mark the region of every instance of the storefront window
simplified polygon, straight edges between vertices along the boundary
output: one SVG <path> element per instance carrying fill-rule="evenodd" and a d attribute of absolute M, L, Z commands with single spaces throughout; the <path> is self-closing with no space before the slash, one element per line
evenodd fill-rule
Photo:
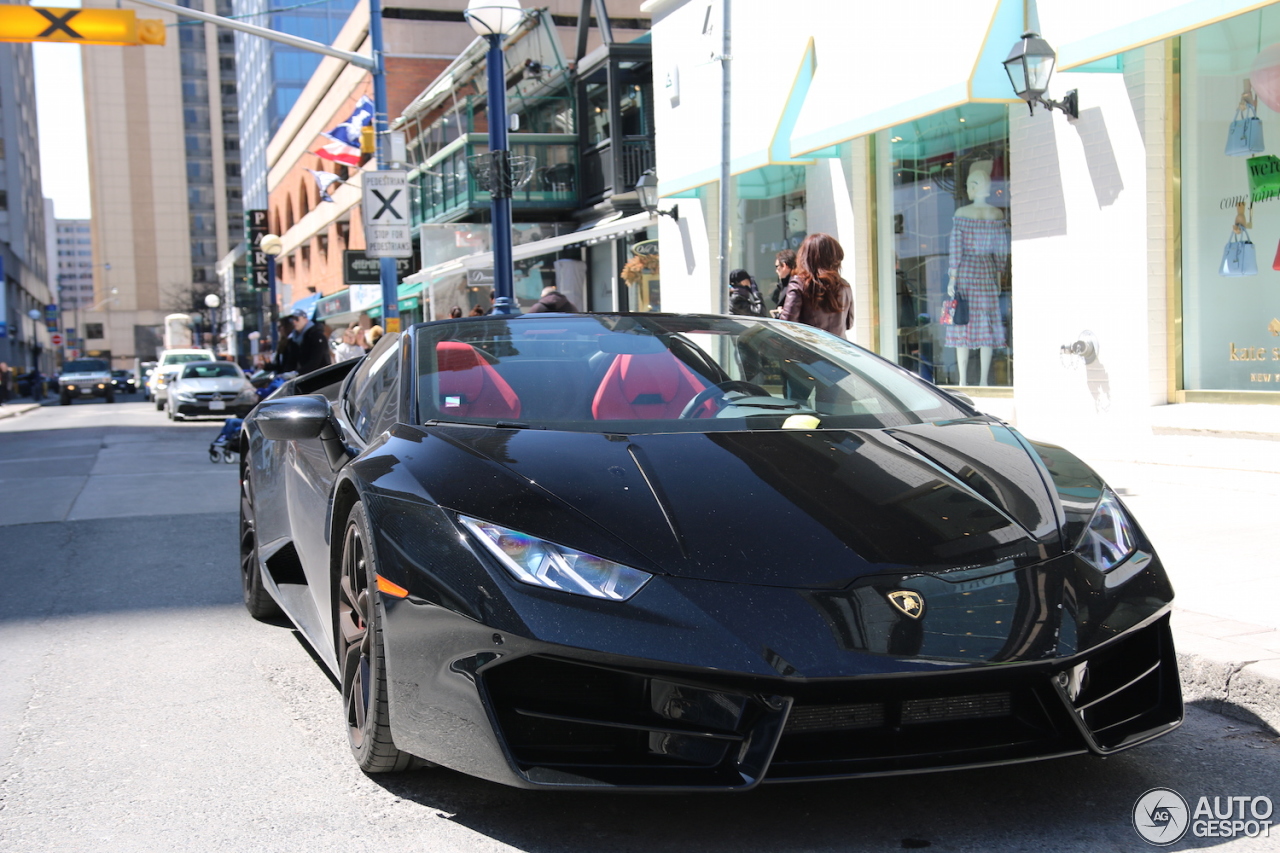
<path fill-rule="evenodd" d="M 970 104 L 907 123 L 880 134 L 877 143 L 881 326 L 897 334 L 882 340 L 884 355 L 939 385 L 1004 386 L 1012 385 L 1008 119 L 1005 105 Z M 952 294 L 958 294 L 968 311 L 945 308 Z"/>
<path fill-rule="evenodd" d="M 762 291 L 767 293 L 775 283 L 774 262 L 777 253 L 785 249 L 797 250 L 807 233 L 806 190 L 806 166 L 766 166 L 732 178 L 732 192 L 736 202 L 736 221 L 732 225 L 734 238 L 731 253 L 731 267 L 746 269 L 756 280 Z"/>
<path fill-rule="evenodd" d="M 619 239 L 618 243 L 623 259 L 620 278 L 627 293 L 627 310 L 634 312 L 661 312 L 660 261 L 656 227 L 650 227 L 642 231 L 634 232 Z"/>
<path fill-rule="evenodd" d="M 1280 237 L 1280 26 L 1280 8 L 1270 7 L 1191 32 L 1181 39 L 1182 241 L 1183 384 L 1187 391 L 1280 391 L 1280 315 L 1275 276 L 1265 261 L 1280 255 L 1275 248 Z"/>

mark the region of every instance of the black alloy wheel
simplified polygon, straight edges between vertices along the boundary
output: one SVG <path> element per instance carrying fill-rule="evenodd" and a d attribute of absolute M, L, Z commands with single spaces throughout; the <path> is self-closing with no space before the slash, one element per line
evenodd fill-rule
<path fill-rule="evenodd" d="M 394 744 L 390 730 L 381 619 L 377 606 L 376 567 L 370 544 L 369 527 L 362 502 L 357 502 L 351 510 L 344 535 L 341 568 L 334 593 L 337 621 L 336 642 L 341 674 L 342 695 L 350 747 L 360 769 L 367 773 L 403 771 L 428 765 L 426 761 L 399 750 Z"/>
<path fill-rule="evenodd" d="M 240 564 L 244 603 L 250 615 L 257 619 L 262 620 L 280 616 L 282 611 L 263 586 L 263 580 L 259 559 L 251 485 L 246 467 L 242 470 L 240 510 Z"/>

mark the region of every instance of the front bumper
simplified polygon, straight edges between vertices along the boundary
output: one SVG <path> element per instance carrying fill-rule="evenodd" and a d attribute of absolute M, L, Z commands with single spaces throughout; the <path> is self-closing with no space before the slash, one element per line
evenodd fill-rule
<path fill-rule="evenodd" d="M 105 397 L 109 394 L 115 394 L 114 389 L 110 384 L 102 385 L 98 383 L 72 383 L 60 387 L 60 393 L 69 395 L 74 398 L 97 397 Z"/>
<path fill-rule="evenodd" d="M 254 404 L 237 404 L 230 401 L 225 402 L 225 408 L 219 409 L 211 408 L 210 403 L 202 401 L 190 402 L 171 400 L 170 404 L 176 414 L 183 416 L 198 416 L 245 417 L 253 408 Z"/>
<path fill-rule="evenodd" d="M 1106 756 L 1171 732 L 1182 720 L 1181 690 L 1167 612 L 1105 645 L 1070 658 L 902 677 L 903 673 L 839 679 L 759 678 L 546 646 L 490 630 L 436 607 L 397 601 L 388 605 L 385 636 L 391 648 L 400 647 L 412 622 L 482 651 L 456 656 L 390 654 L 392 729 L 397 747 L 455 769 L 515 787 L 651 790 L 745 790 L 764 782 L 811 781 L 948 770 L 1015 763 L 1089 753 Z"/>

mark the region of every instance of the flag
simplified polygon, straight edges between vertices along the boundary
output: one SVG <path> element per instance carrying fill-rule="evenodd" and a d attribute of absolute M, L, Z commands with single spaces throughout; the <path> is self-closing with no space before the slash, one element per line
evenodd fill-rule
<path fill-rule="evenodd" d="M 361 153 L 360 148 L 361 128 L 373 124 L 374 106 L 372 100 L 367 96 L 363 96 L 357 103 L 352 114 L 345 122 L 321 135 L 333 141 L 313 152 L 322 158 L 351 165 L 359 165 Z"/>
<path fill-rule="evenodd" d="M 333 202 L 334 200 L 328 191 L 330 187 L 342 183 L 342 179 L 338 175 L 331 172 L 306 169 L 312 174 L 316 181 L 320 196 L 321 202 Z"/>

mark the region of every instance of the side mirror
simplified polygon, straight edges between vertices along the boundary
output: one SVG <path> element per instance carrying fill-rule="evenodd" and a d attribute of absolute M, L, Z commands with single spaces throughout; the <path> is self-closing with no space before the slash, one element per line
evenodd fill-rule
<path fill-rule="evenodd" d="M 305 395 L 266 400 L 259 403 L 254 417 L 264 437 L 271 440 L 311 440 L 319 438 L 330 424 L 330 409 L 328 401 L 321 395 Z"/>

